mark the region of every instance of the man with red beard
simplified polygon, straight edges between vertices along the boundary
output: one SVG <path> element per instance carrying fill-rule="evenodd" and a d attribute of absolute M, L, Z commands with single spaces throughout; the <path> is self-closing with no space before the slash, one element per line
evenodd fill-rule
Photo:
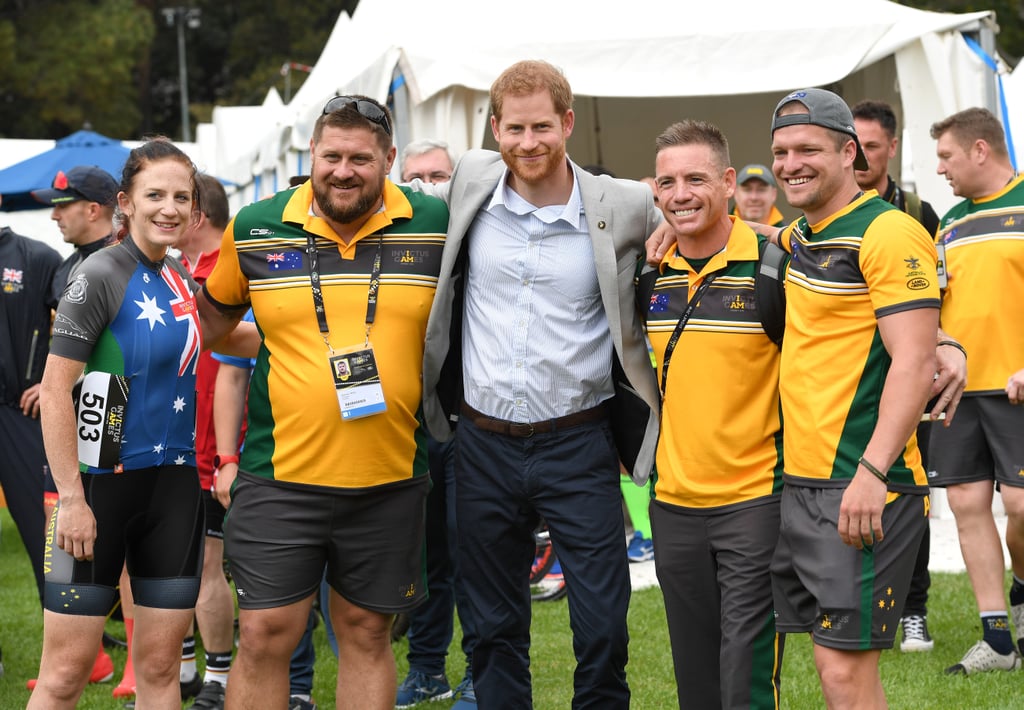
<path fill-rule="evenodd" d="M 225 557 L 229 559 L 239 602 L 240 642 L 227 690 L 226 708 L 288 707 L 288 661 L 303 632 L 324 572 L 331 589 L 328 607 L 340 647 L 336 706 L 382 710 L 394 708 L 397 681 L 389 634 L 394 613 L 413 609 L 426 595 L 423 550 L 424 503 L 429 489 L 426 440 L 421 416 L 423 343 L 438 276 L 449 213 L 442 202 L 387 181 L 395 156 L 390 113 L 382 105 L 364 96 L 339 96 L 327 103 L 313 130 L 309 182 L 243 208 L 226 229 L 217 265 L 204 285 L 198 306 L 212 321 L 203 338 L 215 342 L 250 306 L 262 338 L 249 389 L 247 434 L 224 528 Z"/>
<path fill-rule="evenodd" d="M 658 392 L 634 298 L 633 275 L 645 239 L 661 220 L 649 189 L 641 183 L 590 175 L 566 157 L 566 142 L 573 130 L 572 90 L 560 70 L 543 61 L 522 61 L 505 70 L 491 86 L 491 128 L 501 152 L 472 150 L 459 161 L 449 182 L 431 189 L 448 200 L 452 210 L 439 290 L 428 328 L 424 368 L 425 412 L 432 434 L 441 440 L 450 437 L 449 417 L 457 416 L 456 511 L 460 531 L 459 552 L 463 581 L 479 636 L 471 659 L 474 687 L 481 708 L 531 708 L 529 657 L 531 612 L 528 575 L 535 548 L 532 532 L 542 517 L 546 521 L 566 578 L 576 661 L 574 707 L 627 708 L 630 696 L 625 674 L 628 637 L 626 622 L 630 585 L 618 476 L 620 458 L 639 484 L 645 482 L 652 468 L 658 428 Z"/>

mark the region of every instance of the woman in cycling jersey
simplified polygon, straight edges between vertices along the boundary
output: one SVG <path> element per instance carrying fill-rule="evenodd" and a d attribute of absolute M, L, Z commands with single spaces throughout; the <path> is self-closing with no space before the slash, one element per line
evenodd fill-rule
<path fill-rule="evenodd" d="M 162 137 L 133 149 L 125 165 L 117 201 L 122 224 L 119 242 L 90 256 L 76 270 L 58 306 L 40 399 L 46 453 L 61 498 L 46 532 L 44 638 L 39 677 L 28 708 L 73 708 L 85 686 L 115 593 L 122 564 L 126 561 L 136 602 L 133 654 L 139 708 L 180 708 L 178 668 L 181 642 L 189 626 L 200 583 L 203 517 L 194 453 L 196 363 L 201 346 L 200 323 L 193 293 L 198 287 L 168 250 L 183 235 L 198 207 L 194 164 L 181 150 Z"/>

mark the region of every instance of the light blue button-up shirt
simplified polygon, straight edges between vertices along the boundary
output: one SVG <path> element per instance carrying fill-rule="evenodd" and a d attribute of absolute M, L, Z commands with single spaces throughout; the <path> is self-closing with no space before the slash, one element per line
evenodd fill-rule
<path fill-rule="evenodd" d="M 567 204 L 536 208 L 507 186 L 507 168 L 487 205 L 480 210 L 469 231 L 469 272 L 465 298 L 463 341 L 464 398 L 471 407 L 492 417 L 519 422 L 533 422 L 559 417 L 596 406 L 614 394 L 611 370 L 613 343 L 600 294 L 593 253 L 577 179 Z"/>

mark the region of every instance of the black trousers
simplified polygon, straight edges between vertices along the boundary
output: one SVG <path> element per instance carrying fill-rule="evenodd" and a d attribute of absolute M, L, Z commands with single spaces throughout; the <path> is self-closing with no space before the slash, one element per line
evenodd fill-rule
<path fill-rule="evenodd" d="M 569 613 L 576 661 L 573 708 L 628 709 L 630 695 L 625 676 L 628 640 L 626 618 L 631 590 L 626 549 L 617 456 L 607 421 L 597 421 L 523 439 L 484 431 L 463 416 L 456 434 L 455 474 L 460 563 L 463 583 L 478 636 L 472 660 L 474 686 L 480 707 L 490 710 L 524 710 L 533 706 L 529 662 L 531 603 L 528 575 L 535 551 L 533 531 L 541 515 L 546 521 L 567 584 Z"/>
<path fill-rule="evenodd" d="M 26 417 L 17 406 L 0 405 L 0 480 L 9 510 L 28 553 L 35 577 L 41 604 L 43 595 L 43 567 L 45 530 L 46 524 L 43 501 L 46 460 L 44 451 L 40 420 Z"/>

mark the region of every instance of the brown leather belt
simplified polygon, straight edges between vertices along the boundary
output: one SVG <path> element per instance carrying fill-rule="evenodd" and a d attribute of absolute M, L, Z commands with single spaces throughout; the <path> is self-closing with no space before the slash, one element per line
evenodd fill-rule
<path fill-rule="evenodd" d="M 461 406 L 461 415 L 470 421 L 478 428 L 486 431 L 519 438 L 528 438 L 536 434 L 551 433 L 582 424 L 602 420 L 608 416 L 607 406 L 603 403 L 591 408 L 557 418 L 536 422 L 516 422 L 495 418 L 479 412 L 463 402 Z"/>

